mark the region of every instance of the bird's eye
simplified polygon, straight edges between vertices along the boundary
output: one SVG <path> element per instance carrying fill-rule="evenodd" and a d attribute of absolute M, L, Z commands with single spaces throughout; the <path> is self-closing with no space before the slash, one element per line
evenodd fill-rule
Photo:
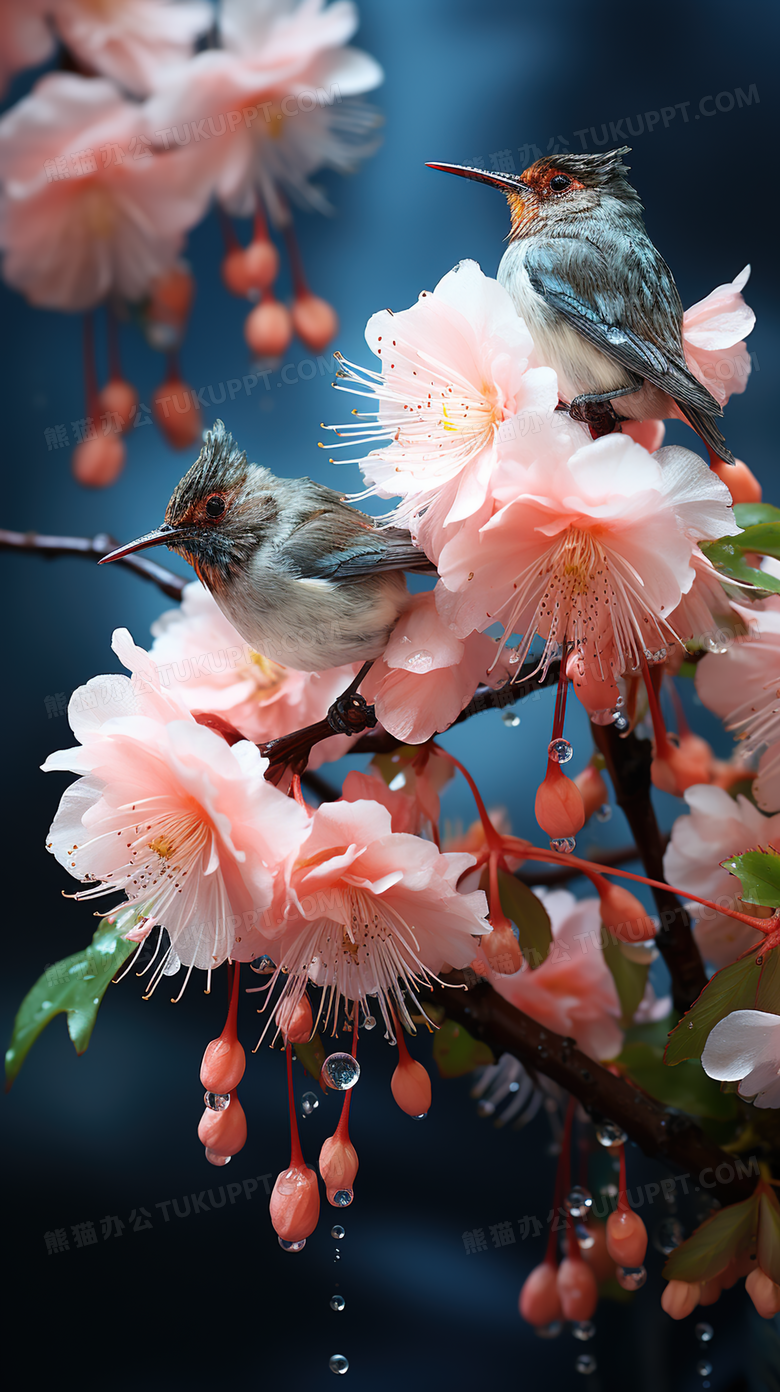
<path fill-rule="evenodd" d="M 226 505 L 224 498 L 220 495 L 213 495 L 207 499 L 205 506 L 206 513 L 209 518 L 214 519 L 221 517 L 225 510 Z"/>
<path fill-rule="evenodd" d="M 550 189 L 556 192 L 560 192 L 569 187 L 572 181 L 568 176 L 561 174 L 556 174 L 551 180 L 549 185 Z"/>

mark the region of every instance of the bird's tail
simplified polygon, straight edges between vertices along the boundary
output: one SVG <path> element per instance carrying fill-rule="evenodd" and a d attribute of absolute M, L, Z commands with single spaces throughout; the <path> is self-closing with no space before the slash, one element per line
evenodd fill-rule
<path fill-rule="evenodd" d="M 726 463 L 734 465 L 735 461 L 733 454 L 727 448 L 724 438 L 718 429 L 710 415 L 700 408 L 689 403 L 677 400 L 677 404 L 683 415 L 711 452 Z"/>

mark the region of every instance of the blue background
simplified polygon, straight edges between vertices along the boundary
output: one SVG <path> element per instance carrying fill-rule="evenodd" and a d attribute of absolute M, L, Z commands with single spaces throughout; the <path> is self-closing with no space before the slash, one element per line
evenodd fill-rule
<path fill-rule="evenodd" d="M 156 1204 L 219 1184 L 277 1171 L 286 1163 L 282 1060 L 266 1051 L 251 1060 L 241 1094 L 251 1127 L 247 1149 L 223 1172 L 207 1167 L 194 1133 L 201 1107 L 197 1074 L 201 1050 L 223 1023 L 220 990 L 204 1000 L 196 982 L 174 1009 L 162 990 L 147 1004 L 133 975 L 107 997 L 88 1054 L 76 1060 L 59 1018 L 36 1045 L 4 1110 L 7 1224 L 13 1229 L 22 1321 L 37 1342 L 31 1366 L 51 1377 L 66 1362 L 86 1385 L 210 1388 L 235 1377 L 314 1389 L 329 1386 L 328 1355 L 346 1352 L 353 1389 L 423 1388 L 439 1378 L 460 1389 L 487 1378 L 575 1388 L 574 1356 L 586 1350 L 599 1358 L 590 1389 L 622 1388 L 627 1371 L 638 1390 L 701 1386 L 691 1320 L 675 1326 L 659 1312 L 659 1260 L 653 1257 L 648 1288 L 631 1306 L 602 1308 L 594 1344 L 541 1343 L 515 1314 L 522 1276 L 541 1257 L 541 1239 L 466 1256 L 461 1233 L 549 1209 L 554 1162 L 543 1116 L 518 1135 L 476 1118 L 468 1080 L 434 1084 L 434 1106 L 426 1123 L 410 1122 L 389 1099 L 392 1058 L 380 1037 L 367 1038 L 352 1117 L 362 1170 L 337 1266 L 326 1215 L 301 1258 L 280 1253 L 259 1191 L 216 1213 L 164 1218 Z M 777 7 L 764 3 L 658 3 L 652 9 L 566 0 L 552 7 L 496 0 L 362 0 L 358 43 L 383 62 L 387 82 L 373 97 L 386 119 L 381 150 L 352 180 L 325 177 L 335 216 L 296 219 L 312 288 L 335 303 L 342 322 L 337 345 L 349 359 L 369 363 L 362 330 L 372 311 L 405 307 L 466 256 L 494 275 L 508 225 L 504 199 L 486 189 L 424 169 L 425 161 L 484 162 L 507 148 L 523 169 L 522 146 L 583 148 L 599 148 L 602 125 L 688 101 L 688 111 L 632 140 L 632 176 L 647 208 L 647 229 L 672 267 L 686 306 L 753 263 L 747 298 L 759 314 L 750 387 L 727 408 L 726 438 L 778 502 L 775 464 L 778 295 L 776 274 Z M 97 573 L 88 563 L 2 556 L 5 608 L 5 1029 L 23 993 L 45 965 L 83 946 L 93 927 L 88 909 L 60 898 L 73 885 L 42 848 L 63 781 L 37 772 L 48 751 L 71 743 L 65 718 L 48 715 L 45 700 L 117 666 L 108 646 L 113 627 L 126 624 L 141 644 L 166 603 L 154 589 L 114 567 Z M 130 433 L 128 466 L 118 484 L 104 493 L 81 490 L 70 476 L 67 450 L 47 451 L 43 430 L 84 415 L 79 319 L 36 311 L 3 288 L 3 526 L 23 530 L 132 537 L 155 525 L 191 455 L 174 454 L 151 427 Z M 308 474 L 351 492 L 360 485 L 356 467 L 329 468 L 319 421 L 338 421 L 353 402 L 332 392 L 330 371 L 306 380 L 312 355 L 295 341 L 280 372 L 218 409 L 252 458 L 285 475 Z M 516 730 L 489 712 L 445 737 L 444 744 L 471 766 L 489 806 L 505 805 L 516 833 L 536 836 L 531 797 L 543 770 L 552 706 L 548 697 L 524 704 Z M 221 288 L 221 234 L 213 214 L 191 235 L 188 252 L 199 288 L 181 363 L 186 380 L 209 389 L 251 371 L 241 327 L 247 309 Z M 712 1387 L 720 1392 L 768 1386 L 758 1372 L 767 1332 L 736 1291 L 713 1308 Z M 47 1257 L 43 1232 L 145 1206 L 153 1229 Z M 124 369 L 147 403 L 162 374 L 162 362 L 129 327 L 121 334 Z M 310 1161 L 335 1120 L 332 1097 L 303 1126 Z M 575 744 L 575 772 L 591 756 L 587 722 L 573 701 L 566 732 Z M 466 787 L 456 781 L 444 797 L 444 815 L 468 823 L 474 815 Z M 703 115 L 702 98 L 756 89 L 752 104 Z M 630 838 L 619 814 L 597 831 L 601 843 L 622 844 Z M 348 1305 L 339 1316 L 326 1303 L 337 1279 Z M 714 738 L 718 724 L 698 706 L 697 729 Z M 669 797 L 658 804 L 667 827 L 681 806 Z M 679 424 L 666 436 L 696 447 L 695 437 Z M 657 1173 L 631 1150 L 636 1175 Z M 12 86 L 11 102 L 30 86 L 27 74 Z M 335 780 L 354 760 L 322 771 Z"/>

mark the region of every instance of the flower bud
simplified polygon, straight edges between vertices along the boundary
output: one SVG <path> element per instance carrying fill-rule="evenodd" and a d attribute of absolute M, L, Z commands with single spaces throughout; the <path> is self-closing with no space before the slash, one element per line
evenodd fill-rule
<path fill-rule="evenodd" d="M 658 931 L 658 926 L 647 913 L 635 895 L 620 885 L 608 883 L 607 888 L 600 892 L 600 910 L 602 923 L 618 941 L 628 944 L 637 943 L 654 939 Z M 630 1265 L 640 1265 L 641 1263 L 622 1262 L 617 1264 Z"/>
<path fill-rule="evenodd" d="M 607 654 L 602 654 L 602 660 L 599 665 L 594 662 L 586 663 L 583 654 L 575 652 L 567 659 L 566 674 L 573 685 L 576 695 L 588 713 L 592 713 L 613 710 L 619 700 L 620 692 L 610 666 Z"/>
<path fill-rule="evenodd" d="M 745 1289 L 759 1315 L 766 1319 L 770 1319 L 780 1311 L 780 1286 L 772 1281 L 770 1277 L 757 1267 L 746 1276 Z"/>
<path fill-rule="evenodd" d="M 227 1025 L 221 1036 L 207 1044 L 203 1057 L 200 1073 L 200 1080 L 207 1091 L 222 1094 L 232 1092 L 241 1080 L 245 1070 L 245 1051 L 235 1035 L 231 1039 Z"/>
<path fill-rule="evenodd" d="M 556 839 L 575 836 L 585 823 L 585 810 L 582 796 L 575 783 L 562 772 L 560 765 L 550 759 L 545 778 L 537 790 L 535 802 L 535 813 L 537 822 L 547 835 Z"/>
<path fill-rule="evenodd" d="M 395 1101 L 404 1112 L 413 1117 L 418 1117 L 428 1112 L 431 1105 L 432 1097 L 430 1077 L 422 1064 L 415 1060 L 406 1051 L 406 1057 L 401 1056 L 391 1080 L 391 1088 Z"/>
<path fill-rule="evenodd" d="M 194 294 L 194 278 L 184 264 L 179 264 L 163 275 L 156 278 L 151 287 L 148 315 L 153 320 L 172 325 L 178 328 L 183 326 L 189 314 Z"/>
<path fill-rule="evenodd" d="M 588 1224 L 589 1235 L 593 1240 L 593 1246 L 582 1250 L 582 1257 L 594 1271 L 598 1283 L 614 1278 L 615 1274 L 615 1264 L 607 1251 L 606 1230 L 606 1225 L 590 1217 Z"/>
<path fill-rule="evenodd" d="M 586 821 L 609 800 L 609 791 L 600 770 L 590 762 L 573 780 L 583 799 L 585 817 Z"/>
<path fill-rule="evenodd" d="M 204 1112 L 198 1127 L 198 1135 L 203 1145 L 217 1155 L 224 1156 L 232 1156 L 239 1152 L 244 1146 L 247 1136 L 247 1127 L 245 1115 L 235 1092 L 231 1092 L 229 1106 L 223 1111 L 214 1111 L 208 1108 Z"/>
<path fill-rule="evenodd" d="M 686 1318 L 698 1304 L 701 1289 L 700 1283 L 690 1283 L 679 1280 L 671 1280 L 663 1292 L 661 1299 L 662 1309 L 674 1320 Z"/>
<path fill-rule="evenodd" d="M 629 1208 L 618 1208 L 608 1216 L 606 1227 L 606 1244 L 609 1255 L 618 1266 L 637 1267 L 643 1265 L 648 1243 L 648 1234 L 642 1218 Z"/>
<path fill-rule="evenodd" d="M 169 444 L 176 449 L 188 448 L 201 438 L 202 420 L 200 410 L 196 400 L 187 385 L 177 377 L 165 379 L 152 396 L 152 408 L 156 424 Z"/>
<path fill-rule="evenodd" d="M 275 299 L 267 298 L 250 312 L 245 322 L 244 330 L 246 342 L 253 353 L 262 358 L 280 358 L 289 345 L 293 332 L 291 315 L 287 307 Z"/>
<path fill-rule="evenodd" d="M 495 927 L 480 939 L 480 944 L 492 970 L 498 974 L 512 975 L 521 969 L 523 957 L 519 944 L 509 924 L 503 924 Z"/>
<path fill-rule="evenodd" d="M 319 354 L 336 335 L 339 327 L 338 317 L 329 303 L 318 297 L 307 293 L 295 299 L 292 308 L 292 319 L 294 330 L 306 346 Z"/>
<path fill-rule="evenodd" d="M 328 1198 L 335 1191 L 353 1188 L 359 1164 L 357 1153 L 348 1136 L 340 1135 L 340 1127 L 334 1135 L 324 1141 L 319 1158 L 319 1171 L 328 1192 Z"/>
<path fill-rule="evenodd" d="M 557 1283 L 557 1270 L 554 1263 L 545 1261 L 531 1271 L 522 1286 L 519 1297 L 518 1305 L 520 1316 L 532 1325 L 542 1327 L 562 1319 L 563 1313 Z"/>
<path fill-rule="evenodd" d="M 276 1021 L 286 1041 L 294 1043 L 302 1043 L 310 1041 L 313 1031 L 313 1018 L 311 1004 L 308 996 L 305 992 L 298 1002 L 288 998 L 282 1000 L 276 1010 Z"/>
<path fill-rule="evenodd" d="M 96 403 L 97 410 L 102 414 L 110 414 L 113 423 L 114 416 L 118 418 L 120 432 L 126 431 L 136 410 L 139 398 L 135 386 L 117 377 L 109 381 L 98 395 Z"/>
<path fill-rule="evenodd" d="M 318 1221 L 320 1205 L 318 1182 L 316 1172 L 309 1167 L 301 1164 L 292 1166 L 278 1175 L 271 1195 L 269 1207 L 272 1224 L 278 1236 L 288 1242 L 297 1242 L 308 1237 L 315 1229 Z"/>
<path fill-rule="evenodd" d="M 713 1278 L 702 1283 L 698 1304 L 702 1306 L 706 1306 L 714 1304 L 718 1300 L 722 1290 L 722 1286 L 718 1275 Z"/>
<path fill-rule="evenodd" d="M 589 1320 L 594 1313 L 598 1302 L 598 1288 L 593 1270 L 578 1256 L 568 1257 L 562 1261 L 557 1274 L 557 1289 L 563 1314 L 566 1320 L 579 1322 Z"/>
<path fill-rule="evenodd" d="M 278 275 L 279 267 L 279 253 L 273 242 L 267 238 L 253 240 L 244 253 L 245 269 L 250 289 L 262 292 L 270 288 Z"/>
<path fill-rule="evenodd" d="M 712 466 L 712 472 L 716 474 L 726 486 L 731 494 L 733 503 L 756 503 L 762 501 L 762 489 L 760 484 L 746 464 L 737 459 L 733 466 L 720 461 Z"/>
<path fill-rule="evenodd" d="M 71 461 L 71 467 L 74 477 L 84 486 L 97 488 L 109 486 L 115 482 L 124 468 L 126 457 L 126 448 L 121 439 L 114 433 L 109 435 L 83 440 L 74 450 Z"/>
<path fill-rule="evenodd" d="M 701 737 L 688 733 L 680 737 L 678 746 L 669 741 L 665 756 L 654 758 L 651 767 L 652 783 L 660 790 L 681 797 L 688 787 L 698 784 L 710 784 L 715 768 L 715 762 L 711 746 Z"/>

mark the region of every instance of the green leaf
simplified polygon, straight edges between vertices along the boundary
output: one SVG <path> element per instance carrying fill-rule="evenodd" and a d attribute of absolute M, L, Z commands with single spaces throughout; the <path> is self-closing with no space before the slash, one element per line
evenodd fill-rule
<path fill-rule="evenodd" d="M 473 1038 L 463 1026 L 449 1019 L 445 1019 L 436 1033 L 433 1046 L 433 1056 L 441 1077 L 454 1078 L 495 1062 L 495 1056 L 487 1044 Z"/>
<path fill-rule="evenodd" d="M 741 897 L 745 902 L 773 908 L 780 905 L 780 854 L 770 848 L 766 850 L 752 850 L 726 859 L 720 864 L 741 881 Z"/>
<path fill-rule="evenodd" d="M 308 1073 L 325 1088 L 321 1081 L 321 1071 L 326 1055 L 325 1049 L 319 1034 L 315 1034 L 309 1041 L 301 1043 L 296 1042 L 293 1047 L 296 1057 L 303 1065 Z"/>
<path fill-rule="evenodd" d="M 621 1007 L 622 1023 L 626 1026 L 630 1023 L 644 995 L 650 965 L 649 960 L 643 964 L 631 959 L 623 952 L 621 944 L 610 934 L 604 932 L 602 946 L 604 958 L 614 981 Z"/>
<path fill-rule="evenodd" d="M 775 1283 L 780 1284 L 780 1206 L 774 1193 L 768 1187 L 762 1191 L 760 1201 L 757 1252 L 759 1266 Z"/>
<path fill-rule="evenodd" d="M 770 504 L 762 503 L 742 503 L 735 505 L 733 510 L 738 525 L 744 529 L 763 523 L 780 522 L 780 508 Z"/>
<path fill-rule="evenodd" d="M 513 875 L 499 870 L 498 875 L 499 895 L 503 911 L 517 927 L 520 947 L 527 965 L 533 970 L 541 965 L 547 957 L 553 941 L 550 919 L 543 904 L 530 888 Z"/>
<path fill-rule="evenodd" d="M 717 541 L 701 544 L 701 549 L 723 577 L 754 585 L 763 591 L 780 592 L 780 581 L 773 576 L 750 565 L 745 558 L 746 553 L 756 553 L 775 557 L 780 556 L 780 521 L 771 521 L 749 527 L 738 535 L 723 538 Z"/>
<path fill-rule="evenodd" d="M 752 1249 L 758 1220 L 759 1196 L 757 1192 L 750 1198 L 721 1210 L 708 1219 L 683 1243 L 671 1254 L 662 1272 L 665 1280 L 677 1279 L 689 1282 L 701 1282 L 711 1279 L 724 1269 L 732 1259 Z"/>
<path fill-rule="evenodd" d="M 49 967 L 25 996 L 18 1010 L 5 1060 L 7 1090 L 16 1078 L 30 1049 L 43 1030 L 58 1013 L 66 1012 L 68 1033 L 79 1055 L 87 1048 L 104 993 L 119 968 L 131 953 L 137 950 L 138 943 L 125 941 L 123 936 L 140 916 L 136 908 L 117 913 L 113 922 L 103 919 L 87 948 Z"/>
<path fill-rule="evenodd" d="M 615 1062 L 640 1088 L 661 1103 L 692 1115 L 726 1121 L 733 1119 L 737 1114 L 738 1108 L 735 1096 L 721 1092 L 718 1083 L 707 1076 L 698 1060 L 688 1060 L 673 1070 L 664 1065 L 661 1048 L 638 1042 L 625 1045 Z"/>
<path fill-rule="evenodd" d="M 757 957 L 763 957 L 759 950 L 756 956 L 742 958 L 714 974 L 690 1009 L 671 1033 L 664 1057 L 665 1065 L 676 1065 L 687 1059 L 699 1058 L 710 1033 L 718 1022 L 733 1011 L 744 1009 L 764 1009 L 771 1013 L 780 1013 L 780 976 L 777 969 L 777 950 L 773 950 L 759 963 Z"/>

